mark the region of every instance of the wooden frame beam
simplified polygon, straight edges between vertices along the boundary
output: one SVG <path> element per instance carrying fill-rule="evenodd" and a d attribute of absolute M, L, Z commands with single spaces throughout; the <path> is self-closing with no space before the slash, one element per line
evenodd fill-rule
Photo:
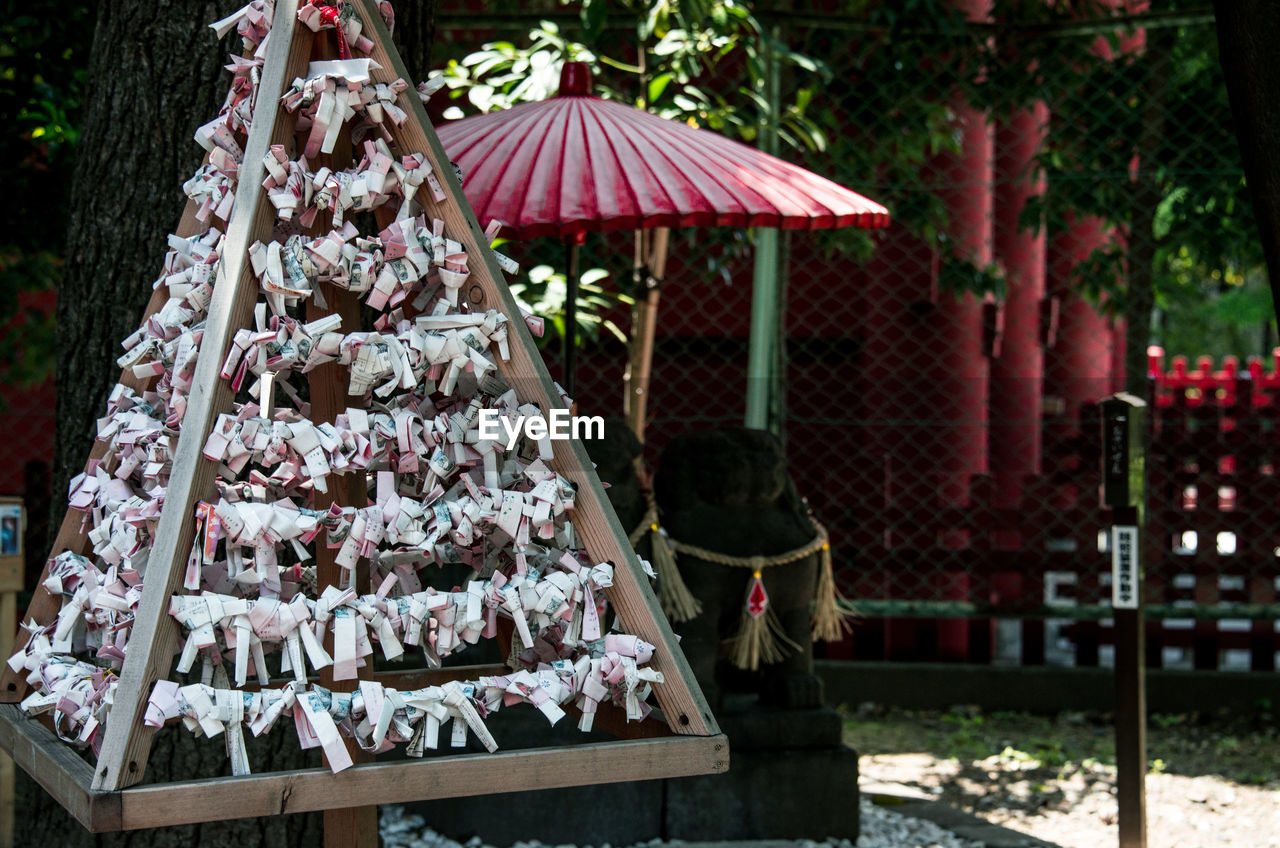
<path fill-rule="evenodd" d="M 144 586 L 94 778 L 94 790 L 120 789 L 138 783 L 144 774 L 152 733 L 141 721 L 153 683 L 169 674 L 179 635 L 167 612 L 171 595 L 179 588 L 184 564 L 194 538 L 193 512 L 197 502 L 212 490 L 217 465 L 203 457 L 202 448 L 219 413 L 230 410 L 235 394 L 219 373 L 235 332 L 249 322 L 260 289 L 247 258 L 249 244 L 270 237 L 275 217 L 262 184 L 265 158 L 272 143 L 285 143 L 294 125 L 280 105 L 280 98 L 295 77 L 305 72 L 311 44 L 296 20 L 297 0 L 278 0 L 252 121 L 238 180 L 235 202 L 224 241 L 206 327 L 170 475 L 166 499 L 153 543 Z"/>
<path fill-rule="evenodd" d="M 411 761 L 359 764 L 335 775 L 325 768 L 134 787 L 119 793 L 120 829 L 133 829 L 225 819 L 321 810 L 334 805 L 359 806 L 518 791 L 723 772 L 729 767 L 727 737 L 678 737 L 656 740 L 622 741 L 482 754 L 461 754 Z"/>
<path fill-rule="evenodd" d="M 36 719 L 28 718 L 14 705 L 0 705 L 0 745 L 87 829 L 95 833 L 322 810 L 338 802 L 356 806 L 469 796 L 479 787 L 493 793 L 544 789 L 726 772 L 729 766 L 729 748 L 726 736 L 670 736 L 665 738 L 602 742 L 484 754 L 460 754 L 357 765 L 336 775 L 324 768 L 153 784 L 112 792 L 92 791 L 93 768 Z"/>
<path fill-rule="evenodd" d="M 26 716 L 16 705 L 4 704 L 0 706 L 0 747 L 8 752 L 17 766 L 23 769 L 88 830 L 98 832 L 121 829 L 118 799 L 108 800 L 89 790 L 94 770 L 77 752 L 59 739 L 37 720 Z"/>

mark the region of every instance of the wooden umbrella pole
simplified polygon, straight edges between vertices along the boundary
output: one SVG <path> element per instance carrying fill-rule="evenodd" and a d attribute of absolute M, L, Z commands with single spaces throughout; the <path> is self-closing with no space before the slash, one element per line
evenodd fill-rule
<path fill-rule="evenodd" d="M 577 299 L 579 291 L 579 248 L 580 242 L 577 236 L 566 237 L 566 291 L 564 329 L 563 378 L 562 385 L 566 393 L 571 397 L 575 396 L 576 388 L 577 328 Z"/>
<path fill-rule="evenodd" d="M 635 299 L 632 308 L 632 318 L 628 346 L 628 361 L 624 373 L 623 413 L 628 426 L 640 438 L 641 428 L 637 427 L 635 416 L 635 405 L 640 359 L 640 341 L 643 335 L 644 311 L 647 306 L 646 300 L 642 299 L 640 287 L 644 277 L 644 253 L 645 231 L 638 229 L 633 232 L 633 291 Z"/>
<path fill-rule="evenodd" d="M 628 367 L 627 423 L 643 444 L 645 435 L 646 415 L 656 329 L 656 318 L 660 299 L 661 281 L 664 275 L 668 252 L 669 228 L 662 227 L 645 234 L 646 249 L 641 255 L 646 257 L 642 269 L 646 290 L 644 298 L 637 297 L 633 312 L 633 322 L 631 360 Z"/>

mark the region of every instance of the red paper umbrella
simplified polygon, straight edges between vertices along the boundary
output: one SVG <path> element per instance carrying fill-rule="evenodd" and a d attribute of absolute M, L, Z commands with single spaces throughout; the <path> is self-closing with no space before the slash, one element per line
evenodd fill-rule
<path fill-rule="evenodd" d="M 583 232 L 658 227 L 721 226 L 815 229 L 842 227 L 880 228 L 889 225 L 889 214 L 883 206 L 809 171 L 715 133 L 662 118 L 630 106 L 589 96 L 590 78 L 586 63 L 565 63 L 559 96 L 445 124 L 437 130 L 444 148 L 465 174 L 464 190 L 483 226 L 495 218 L 505 223 L 508 237 L 573 236 Z"/>
<path fill-rule="evenodd" d="M 563 66 L 559 96 L 445 124 L 437 129 L 442 146 L 464 174 L 464 191 L 483 227 L 496 218 L 504 223 L 503 235 L 519 239 L 551 235 L 563 238 L 569 246 L 566 304 L 565 389 L 572 394 L 576 330 L 577 248 L 585 232 L 693 226 L 755 226 L 788 229 L 815 229 L 840 227 L 881 228 L 890 224 L 886 208 L 807 170 L 717 134 L 653 115 L 640 109 L 590 96 L 590 70 L 584 62 L 568 62 Z M 649 316 L 642 339 L 641 395 L 647 381 L 657 289 L 649 294 Z M 654 251 L 659 266 L 665 262 L 663 247 Z M 643 407 L 636 428 L 642 434 Z"/>

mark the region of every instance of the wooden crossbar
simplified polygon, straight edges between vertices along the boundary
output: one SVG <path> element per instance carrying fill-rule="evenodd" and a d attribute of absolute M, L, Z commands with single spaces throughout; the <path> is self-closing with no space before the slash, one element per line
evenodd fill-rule
<path fill-rule="evenodd" d="M 179 782 L 139 787 L 119 793 L 122 830 L 232 818 L 321 810 L 337 805 L 361 806 L 488 794 L 703 774 L 728 770 L 728 745 L 724 736 L 619 741 L 481 754 L 462 754 L 411 761 L 367 763 L 335 774 L 319 769 Z"/>
<path fill-rule="evenodd" d="M 727 772 L 730 748 L 724 735 L 705 737 L 676 736 L 632 741 L 601 742 L 485 754 L 464 754 L 358 765 L 336 775 L 323 768 L 152 784 L 114 792 L 92 791 L 92 767 L 38 722 L 22 714 L 15 705 L 0 705 L 0 746 L 87 829 L 95 833 L 324 810 L 338 803 L 360 806 L 468 796 L 481 786 L 486 792 L 509 792 Z"/>

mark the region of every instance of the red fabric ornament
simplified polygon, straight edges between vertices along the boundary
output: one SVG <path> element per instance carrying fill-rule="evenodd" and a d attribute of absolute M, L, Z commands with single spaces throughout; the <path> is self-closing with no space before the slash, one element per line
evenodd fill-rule
<path fill-rule="evenodd" d="M 757 570 L 753 572 L 752 583 L 749 589 L 746 605 L 747 612 L 754 618 L 759 618 L 767 611 L 769 603 L 768 595 L 763 584 L 761 571 Z"/>

